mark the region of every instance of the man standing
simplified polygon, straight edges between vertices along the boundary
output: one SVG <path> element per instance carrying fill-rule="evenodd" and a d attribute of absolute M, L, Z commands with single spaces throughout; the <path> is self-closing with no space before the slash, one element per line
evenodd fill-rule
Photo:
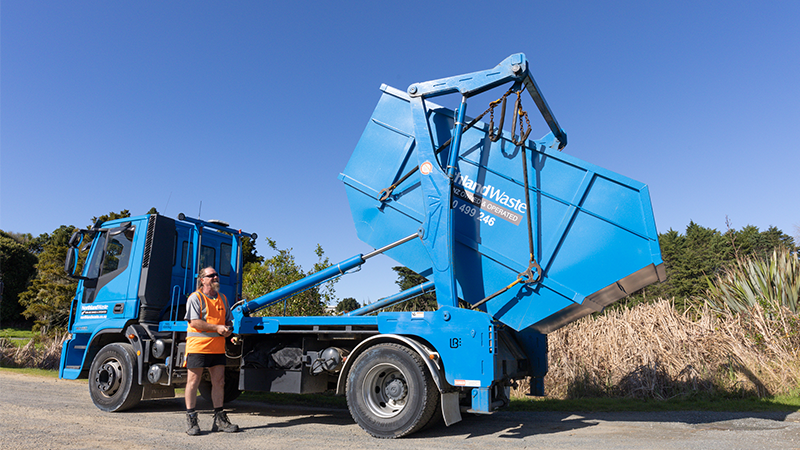
<path fill-rule="evenodd" d="M 214 421 L 211 431 L 238 432 L 240 427 L 231 423 L 223 410 L 225 365 L 227 360 L 225 353 L 225 338 L 231 335 L 232 316 L 226 297 L 220 291 L 219 275 L 213 267 L 206 267 L 200 271 L 197 281 L 197 290 L 187 299 L 185 320 L 188 320 L 186 346 L 186 365 L 188 373 L 185 394 L 188 427 L 187 435 L 199 435 L 200 431 L 197 420 L 196 403 L 197 391 L 204 368 L 208 369 L 212 384 L 212 400 L 214 408 Z"/>

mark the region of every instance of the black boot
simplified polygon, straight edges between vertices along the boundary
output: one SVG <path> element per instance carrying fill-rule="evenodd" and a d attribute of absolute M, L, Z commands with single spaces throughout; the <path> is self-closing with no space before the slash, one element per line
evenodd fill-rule
<path fill-rule="evenodd" d="M 200 429 L 198 423 L 198 416 L 197 412 L 187 413 L 186 417 L 187 419 L 187 423 L 188 429 L 186 431 L 188 435 L 195 436 L 200 434 Z"/>
<path fill-rule="evenodd" d="M 223 411 L 219 411 L 215 413 L 214 418 L 214 422 L 211 430 L 212 432 L 221 431 L 229 433 L 232 432 L 239 432 L 239 425 L 231 424 L 225 412 Z"/>

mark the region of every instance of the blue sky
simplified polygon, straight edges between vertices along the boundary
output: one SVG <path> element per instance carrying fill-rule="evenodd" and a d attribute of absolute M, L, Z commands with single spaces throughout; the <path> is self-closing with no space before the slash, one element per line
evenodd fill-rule
<path fill-rule="evenodd" d="M 138 216 L 154 206 L 166 216 L 189 215 L 228 221 L 232 226 L 275 239 L 282 248 L 291 248 L 302 266 L 310 269 L 318 242 L 333 262 L 372 250 L 356 238 L 343 187 L 338 179 L 379 97 L 382 83 L 404 90 L 412 83 L 491 68 L 512 53 L 526 53 L 533 74 L 570 141 L 564 152 L 648 184 L 659 231 L 684 230 L 689 221 L 725 231 L 727 217 L 735 229 L 752 224 L 763 230 L 772 225 L 794 236 L 800 235 L 799 180 L 800 148 L 800 1 L 658 2 L 531 1 L 519 2 L 393 2 L 27 1 L 0 1 L 0 229 L 37 235 L 67 225 L 86 227 L 93 216 L 126 209 Z M 336 295 L 370 302 L 397 291 L 391 259 L 373 258 L 359 273 L 342 278 Z M 537 117 L 533 134 L 540 137 L 548 130 Z M 262 238 L 257 246 L 262 254 L 271 255 Z"/>

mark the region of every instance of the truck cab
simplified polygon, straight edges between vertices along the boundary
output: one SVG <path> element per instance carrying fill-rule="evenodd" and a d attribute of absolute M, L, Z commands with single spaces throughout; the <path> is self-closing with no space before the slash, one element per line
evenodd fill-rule
<path fill-rule="evenodd" d="M 116 367 L 124 367 L 127 351 L 132 351 L 138 385 L 148 384 L 145 380 L 150 366 L 165 362 L 153 356 L 152 347 L 157 340 L 172 340 L 171 333 L 158 330 L 162 322 L 173 322 L 173 331 L 185 331 L 184 317 L 186 300 L 196 287 L 196 275 L 201 268 L 211 266 L 220 274 L 220 290 L 232 305 L 241 297 L 241 238 L 252 235 L 229 229 L 224 222 L 193 219 L 180 214 L 178 221 L 155 213 L 131 218 L 117 219 L 75 232 L 70 241 L 64 270 L 79 281 L 70 309 L 69 334 L 63 348 L 59 376 L 68 379 L 91 378 L 101 399 L 112 397 L 121 388 L 114 383 L 121 375 Z M 103 349 L 111 345 L 122 356 L 108 361 L 94 370 L 92 363 Z"/>

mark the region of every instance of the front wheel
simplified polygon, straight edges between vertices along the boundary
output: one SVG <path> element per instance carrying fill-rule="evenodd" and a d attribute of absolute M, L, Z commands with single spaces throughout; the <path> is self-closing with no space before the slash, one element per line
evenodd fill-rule
<path fill-rule="evenodd" d="M 113 343 L 102 348 L 92 362 L 89 374 L 89 389 L 92 400 L 99 409 L 109 412 L 122 411 L 132 408 L 139 403 L 142 397 L 143 388 L 135 378 L 138 371 L 138 362 L 132 346 L 127 343 Z"/>
<path fill-rule="evenodd" d="M 346 390 L 347 403 L 352 416 L 359 425 L 372 436 L 380 438 L 397 438 L 416 432 L 428 423 L 438 408 L 439 393 L 420 355 L 404 346 L 397 344 L 378 344 L 358 356 L 348 376 Z"/>

